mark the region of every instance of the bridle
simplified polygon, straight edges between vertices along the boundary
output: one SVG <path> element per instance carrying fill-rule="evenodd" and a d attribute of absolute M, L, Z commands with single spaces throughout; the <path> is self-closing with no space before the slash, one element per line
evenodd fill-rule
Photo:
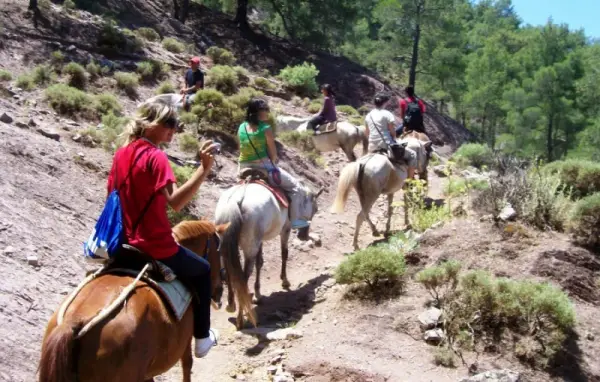
<path fill-rule="evenodd" d="M 226 272 L 220 252 L 221 240 L 215 232 L 212 236 L 207 239 L 205 250 L 202 256 L 206 261 L 209 261 L 209 253 L 211 246 L 211 242 L 215 241 L 217 253 L 219 251 L 219 258 L 221 266 L 220 271 L 219 270 L 221 281 L 222 283 L 226 282 Z"/>

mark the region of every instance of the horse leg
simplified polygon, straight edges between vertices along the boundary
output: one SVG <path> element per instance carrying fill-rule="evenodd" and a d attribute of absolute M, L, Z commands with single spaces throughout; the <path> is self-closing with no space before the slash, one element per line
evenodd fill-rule
<path fill-rule="evenodd" d="M 251 276 L 255 261 L 255 258 L 250 258 L 246 257 L 244 263 L 244 274 L 245 282 L 248 283 L 250 276 Z M 240 330 L 243 326 L 244 321 L 242 309 L 238 310 L 238 314 L 236 322 L 236 327 Z"/>
<path fill-rule="evenodd" d="M 354 235 L 353 244 L 354 250 L 358 250 L 359 249 L 358 244 L 358 237 L 360 230 L 360 228 L 365 219 L 364 218 L 363 212 L 359 212 L 357 215 L 355 226 L 355 231 Z"/>
<path fill-rule="evenodd" d="M 285 227 L 281 233 L 280 237 L 281 241 L 281 253 L 282 261 L 280 278 L 282 281 L 282 287 L 287 290 L 291 285 L 287 277 L 287 263 L 289 251 L 288 247 L 288 243 L 291 231 L 291 227 L 288 223 L 288 227 Z"/>
<path fill-rule="evenodd" d="M 227 312 L 231 313 L 235 312 L 236 308 L 235 295 L 231 282 L 231 281 L 228 274 L 227 276 L 227 280 L 228 296 L 227 295 L 228 303 L 226 310 Z"/>
<path fill-rule="evenodd" d="M 254 287 L 255 289 L 255 293 L 253 301 L 253 303 L 258 304 L 259 304 L 262 297 L 260 290 L 260 281 L 261 269 L 264 263 L 263 254 L 263 247 L 262 244 L 257 255 L 256 260 L 256 274 Z"/>
<path fill-rule="evenodd" d="M 364 209 L 363 211 L 364 217 L 365 219 L 368 223 L 372 231 L 372 235 L 375 237 L 376 237 L 380 236 L 380 232 L 377 229 L 375 225 L 372 221 L 371 221 L 368 210 L 366 213 Z"/>
<path fill-rule="evenodd" d="M 355 155 L 352 147 L 344 146 L 342 146 L 342 149 L 344 153 L 345 153 L 349 162 L 355 162 L 357 158 L 356 157 Z"/>
<path fill-rule="evenodd" d="M 191 373 L 193 362 L 192 352 L 191 345 L 191 338 L 188 346 L 181 359 L 182 370 L 183 378 L 183 382 L 191 382 Z"/>
<path fill-rule="evenodd" d="M 394 193 L 387 195 L 388 206 L 387 213 L 387 218 L 386 229 L 385 233 L 386 235 L 390 233 L 391 227 L 391 222 L 393 210 L 392 204 L 393 204 Z"/>
<path fill-rule="evenodd" d="M 409 210 L 408 197 L 406 191 L 407 190 L 403 190 L 404 208 L 403 206 L 404 212 L 404 221 L 406 228 L 410 228 L 409 219 Z"/>

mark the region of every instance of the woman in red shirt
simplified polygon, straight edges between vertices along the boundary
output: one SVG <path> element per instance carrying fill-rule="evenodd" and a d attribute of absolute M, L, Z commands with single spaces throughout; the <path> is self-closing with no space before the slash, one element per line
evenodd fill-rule
<path fill-rule="evenodd" d="M 218 337 L 218 332 L 210 328 L 211 290 L 209 263 L 191 251 L 178 245 L 173 238 L 170 223 L 167 216 L 167 204 L 178 212 L 191 201 L 209 172 L 214 159 L 211 153 L 217 145 L 209 141 L 202 145 L 199 151 L 202 164 L 185 184 L 179 187 L 166 155 L 157 145 L 171 141 L 178 123 L 175 110 L 168 106 L 153 102 L 139 110 L 138 115 L 126 128 L 127 143 L 115 153 L 112 168 L 108 178 L 108 193 L 119 187 L 122 207 L 124 229 L 128 243 L 170 267 L 181 280 L 194 289 L 197 298 L 193 298 L 195 353 L 196 357 L 204 357 L 215 343 Z"/>

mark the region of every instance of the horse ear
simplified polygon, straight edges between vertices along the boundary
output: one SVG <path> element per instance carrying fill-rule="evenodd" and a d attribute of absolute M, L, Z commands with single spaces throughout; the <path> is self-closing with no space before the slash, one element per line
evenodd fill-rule
<path fill-rule="evenodd" d="M 432 141 L 428 141 L 424 143 L 424 146 L 427 150 L 428 149 L 432 146 Z"/>
<path fill-rule="evenodd" d="M 224 224 L 218 225 L 215 227 L 218 234 L 222 234 L 228 229 L 231 224 L 230 222 Z"/>
<path fill-rule="evenodd" d="M 325 189 L 322 187 L 316 194 L 315 198 L 317 198 L 323 193 Z"/>

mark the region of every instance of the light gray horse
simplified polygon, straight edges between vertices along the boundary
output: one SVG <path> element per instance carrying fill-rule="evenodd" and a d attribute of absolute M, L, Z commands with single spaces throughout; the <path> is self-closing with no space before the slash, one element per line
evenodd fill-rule
<path fill-rule="evenodd" d="M 222 237 L 221 254 L 228 270 L 228 301 L 227 312 L 234 312 L 236 308 L 233 289 L 246 292 L 238 294 L 239 307 L 236 323 L 237 328 L 241 329 L 243 325 L 243 314 L 247 313 L 252 323 L 256 322 L 250 301 L 247 283 L 252 273 L 252 268 L 256 265 L 256 278 L 254 286 L 254 302 L 259 302 L 261 297 L 260 288 L 261 269 L 263 265 L 263 242 L 280 236 L 282 261 L 281 272 L 282 287 L 286 289 L 290 286 L 287 276 L 288 242 L 291 230 L 291 224 L 287 208 L 282 207 L 271 191 L 259 184 L 252 183 L 233 186 L 222 194 L 217 204 L 215 221 L 232 222 L 229 228 Z M 302 209 L 309 221 L 318 210 L 317 201 L 323 190 L 316 193 L 312 192 L 309 188 L 301 184 L 302 191 L 306 193 Z M 240 259 L 239 246 L 244 253 L 244 267 L 242 272 Z M 304 238 L 308 238 L 308 226 L 303 233 Z"/>
<path fill-rule="evenodd" d="M 379 232 L 369 216 L 372 206 L 381 194 L 387 195 L 388 206 L 387 213 L 386 234 L 390 232 L 393 208 L 392 206 L 394 194 L 402 188 L 407 177 L 407 171 L 406 166 L 394 166 L 384 154 L 370 154 L 361 158 L 356 162 L 349 164 L 341 171 L 335 200 L 331 210 L 332 213 L 339 213 L 343 212 L 351 187 L 355 188 L 359 198 L 361 210 L 357 215 L 353 243 L 354 249 L 358 250 L 358 237 L 362 223 L 366 220 L 370 226 L 374 236 L 379 236 Z M 407 147 L 417 152 L 417 169 L 420 173 L 426 170 L 428 163 L 426 143 L 414 138 L 408 138 L 399 142 L 407 142 Z M 409 225 L 406 194 L 404 196 L 405 206 L 404 211 L 405 225 Z"/>
<path fill-rule="evenodd" d="M 156 102 L 170 106 L 175 107 L 178 113 L 183 107 L 183 95 L 176 93 L 168 93 L 166 94 L 162 94 L 154 96 L 143 102 L 138 105 L 138 108 L 143 106 L 143 105 L 152 103 Z"/>
<path fill-rule="evenodd" d="M 340 148 L 347 155 L 348 160 L 352 162 L 356 160 L 356 156 L 354 153 L 354 148 L 357 144 L 362 142 L 363 148 L 363 155 L 367 155 L 368 143 L 368 137 L 364 126 L 357 127 L 346 121 L 337 122 L 337 131 L 313 136 L 312 140 L 315 147 L 319 152 L 325 152 L 334 151 Z M 299 125 L 296 131 L 301 132 L 307 131 L 308 119 Z M 278 123 L 278 131 L 282 127 L 283 132 L 288 125 Z M 297 122 L 295 117 L 293 123 Z"/>

